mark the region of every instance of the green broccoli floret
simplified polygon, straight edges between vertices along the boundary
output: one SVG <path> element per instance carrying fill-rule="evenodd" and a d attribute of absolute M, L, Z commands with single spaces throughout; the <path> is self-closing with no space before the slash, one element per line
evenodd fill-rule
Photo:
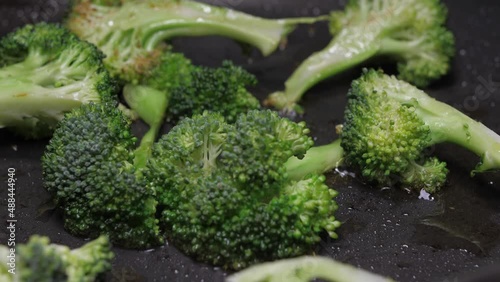
<path fill-rule="evenodd" d="M 319 240 L 321 233 L 326 231 L 332 239 L 337 237 L 335 230 L 341 224 L 333 217 L 337 206 L 333 199 L 338 193 L 325 186 L 325 176 L 312 174 L 298 180 L 291 180 L 284 163 L 292 156 L 303 156 L 313 142 L 307 135 L 309 131 L 302 122 L 298 124 L 283 118 L 270 111 L 251 111 L 240 116 L 234 124 L 226 122 L 220 114 L 206 112 L 183 120 L 154 146 L 152 155 L 143 176 L 150 181 L 157 195 L 161 226 L 165 229 L 168 239 L 184 252 L 198 260 L 233 269 L 240 269 L 258 262 L 296 256 L 308 253 Z"/>
<path fill-rule="evenodd" d="M 342 282 L 390 282 L 394 280 L 376 274 L 324 257 L 303 256 L 303 257 L 294 258 L 259 264 L 229 276 L 225 281 L 228 282 L 307 282 L 317 279 L 321 279 L 321 281 Z"/>
<path fill-rule="evenodd" d="M 49 238 L 36 235 L 32 235 L 26 244 L 22 244 L 17 247 L 17 267 L 14 274 L 10 273 L 0 274 L 1 281 L 10 282 L 18 282 L 16 281 L 29 282 L 33 281 L 42 282 L 88 282 L 95 281 L 99 275 L 111 269 L 111 261 L 114 256 L 107 237 L 102 236 L 76 249 L 71 250 L 67 246 L 63 245 L 51 244 Z M 0 253 L 8 252 L 7 247 L 0 245 Z M 2 263 L 0 267 L 4 272 L 6 264 Z M 2 256 L 3 261 L 6 256 Z"/>
<path fill-rule="evenodd" d="M 271 94 L 265 103 L 286 111 L 301 111 L 300 107 L 296 104 L 306 92 L 320 81 L 363 63 L 369 59 L 379 56 L 387 57 L 398 63 L 399 77 L 419 87 L 424 87 L 433 81 L 443 76 L 449 71 L 451 59 L 455 51 L 453 34 L 443 26 L 446 20 L 447 12 L 446 7 L 438 0 L 350 0 L 343 12 L 332 12 L 330 28 L 335 37 L 325 49 L 314 54 L 302 63 L 285 84 L 285 91 Z"/>
<path fill-rule="evenodd" d="M 181 54 L 170 52 L 165 52 L 156 60 L 156 64 L 149 69 L 145 69 L 139 74 L 140 80 L 124 85 L 124 97 L 130 108 L 136 112 L 150 126 L 150 130 L 146 133 L 138 150 L 145 152 L 149 152 L 163 123 L 165 114 L 172 120 L 177 120 L 197 114 L 201 114 L 206 110 L 222 114 L 228 121 L 234 122 L 241 113 L 260 108 L 260 102 L 245 88 L 256 83 L 255 77 L 244 70 L 227 61 L 219 68 L 211 68 L 192 65 L 190 61 Z M 142 159 L 137 159 L 138 164 L 145 165 L 148 154 L 140 154 L 136 155 Z"/>
<path fill-rule="evenodd" d="M 141 1 L 133 0 L 111 1 L 89 0 L 79 0 L 73 5 L 71 13 L 66 23 L 69 28 L 82 38 L 94 43 L 108 56 L 105 61 L 112 73 L 131 81 L 129 72 L 136 73 L 136 69 L 142 59 L 150 56 L 151 52 L 158 49 L 165 40 L 180 36 L 195 36 L 216 35 L 228 37 L 257 47 L 266 55 L 272 53 L 280 44 L 287 34 L 291 32 L 298 23 L 312 23 L 319 19 L 312 18 L 281 19 L 277 20 L 265 19 L 253 16 L 223 7 L 218 7 L 193 1 L 181 0 L 149 0 Z"/>
<path fill-rule="evenodd" d="M 35 25 L 27 25 L 7 35 L 0 40 L 0 86 L 2 90 L 0 94 L 0 128 L 8 127 L 29 138 L 39 138 L 49 136 L 67 111 L 86 103 L 93 102 L 106 102 L 114 99 L 117 91 L 116 85 L 102 64 L 103 54 L 93 45 L 79 39 L 67 30 L 55 24 L 40 23 Z"/>
<path fill-rule="evenodd" d="M 142 152 L 134 151 L 136 139 L 131 133 L 130 122 L 119 109 L 110 104 L 98 104 L 90 103 L 72 111 L 60 122 L 42 158 L 42 164 L 45 188 L 51 193 L 63 212 L 65 229 L 74 235 L 91 238 L 95 238 L 102 234 L 108 235 L 111 241 L 118 245 L 130 248 L 143 248 L 161 243 L 162 239 L 159 233 L 158 221 L 155 219 L 156 207 L 154 192 L 140 176 L 141 167 L 134 166 L 134 156 Z"/>
<path fill-rule="evenodd" d="M 348 96 L 348 103 L 341 135 L 341 140 L 325 146 L 310 149 L 303 160 L 291 159 L 287 165 L 291 168 L 292 174 L 298 175 L 322 172 L 337 166 L 342 163 L 358 168 L 366 179 L 384 186 L 400 183 L 405 187 L 415 189 L 425 189 L 430 192 L 435 192 L 445 183 L 447 171 L 445 163 L 425 155 L 426 149 L 440 143 L 449 142 L 462 146 L 481 157 L 481 161 L 473 172 L 482 172 L 500 168 L 500 136 L 482 124 L 472 119 L 451 106 L 436 100 L 417 88 L 392 76 L 385 75 L 380 71 L 365 71 L 363 76 L 354 82 Z"/>

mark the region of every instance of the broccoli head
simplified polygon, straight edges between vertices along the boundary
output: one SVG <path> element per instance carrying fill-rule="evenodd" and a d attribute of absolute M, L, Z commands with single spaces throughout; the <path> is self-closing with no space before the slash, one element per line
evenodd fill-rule
<path fill-rule="evenodd" d="M 111 269 L 111 262 L 114 256 L 108 238 L 103 236 L 87 243 L 79 248 L 71 250 L 68 246 L 50 243 L 49 238 L 36 235 L 32 235 L 28 242 L 17 247 L 18 262 L 15 274 L 9 273 L 0 273 L 1 281 L 10 282 L 21 281 L 25 282 L 29 281 L 50 282 L 61 282 L 65 281 L 72 282 L 95 281 L 99 275 Z M 0 246 L 0 253 L 6 255 L 1 257 L 2 262 L 7 256 L 8 251 L 6 246 Z M 4 271 L 6 267 L 6 263 L 2 263 L 0 267 L 0 271 Z"/>
<path fill-rule="evenodd" d="M 344 11 L 331 13 L 330 32 L 336 36 L 325 49 L 314 54 L 302 63 L 285 84 L 285 91 L 271 94 L 265 103 L 287 111 L 301 110 L 297 103 L 305 92 L 321 81 L 378 56 L 390 59 L 398 63 L 399 77 L 419 87 L 424 87 L 433 81 L 443 76 L 449 71 L 451 58 L 454 54 L 454 36 L 444 25 L 447 14 L 446 7 L 438 0 L 350 0 Z"/>
<path fill-rule="evenodd" d="M 364 178 L 381 186 L 400 184 L 405 188 L 416 189 L 424 189 L 430 192 L 435 192 L 444 185 L 448 171 L 445 163 L 427 155 L 427 150 L 438 143 L 451 142 L 463 147 L 480 156 L 481 160 L 472 173 L 500 169 L 500 136 L 482 124 L 474 120 L 452 107 L 429 96 L 424 92 L 408 83 L 375 70 L 365 70 L 361 78 L 354 81 L 348 95 L 348 102 L 345 114 L 345 120 L 341 132 L 341 139 L 328 145 L 310 149 L 303 160 L 291 158 L 287 165 L 293 175 L 300 176 L 310 173 L 322 173 L 342 163 L 359 169 Z"/>
<path fill-rule="evenodd" d="M 118 245 L 131 248 L 142 248 L 158 244 L 162 241 L 155 216 L 156 204 L 154 193 L 140 176 L 140 168 L 134 167 L 134 152 L 136 139 L 131 133 L 129 120 L 114 105 L 90 103 L 72 111 L 61 121 L 42 158 L 42 163 L 45 188 L 51 193 L 63 212 L 65 228 L 73 235 L 95 238 L 102 234 L 108 235 L 111 241 Z"/>
<path fill-rule="evenodd" d="M 116 98 L 117 87 L 102 63 L 103 55 L 95 46 L 79 39 L 67 30 L 55 24 L 40 23 L 35 25 L 27 25 L 7 35 L 0 40 L 0 87 L 2 91 L 0 95 L 0 128 L 8 127 L 29 138 L 38 138 L 50 135 L 59 121 L 63 118 L 64 114 L 74 108 L 90 102 L 108 102 Z"/>
<path fill-rule="evenodd" d="M 302 122 L 298 124 L 283 118 L 270 111 L 249 111 L 238 118 L 235 123 L 229 123 L 219 114 L 206 112 L 183 120 L 155 145 L 144 175 L 151 183 L 156 193 L 159 204 L 160 222 L 170 240 L 184 252 L 201 261 L 234 269 L 239 269 L 258 262 L 301 255 L 310 251 L 315 244 L 319 242 L 321 233 L 325 231 L 333 238 L 337 237 L 335 230 L 340 224 L 333 215 L 338 206 L 333 200 L 337 192 L 326 187 L 324 175 L 311 174 L 299 180 L 290 180 L 284 163 L 292 156 L 303 156 L 313 142 L 307 135 L 309 131 Z"/>

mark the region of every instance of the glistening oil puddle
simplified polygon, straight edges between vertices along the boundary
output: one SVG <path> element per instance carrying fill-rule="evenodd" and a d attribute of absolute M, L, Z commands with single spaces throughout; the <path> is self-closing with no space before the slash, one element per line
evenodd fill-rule
<path fill-rule="evenodd" d="M 487 255 L 490 249 L 500 244 L 500 223 L 492 221 L 500 215 L 500 196 L 490 187 L 482 185 L 475 179 L 464 179 L 464 181 L 454 181 L 454 183 L 444 189 L 443 193 L 435 197 L 440 205 L 440 209 L 432 215 L 421 218 L 417 224 L 414 239 L 417 243 L 431 246 L 438 249 L 460 249 L 469 251 L 477 255 Z"/>

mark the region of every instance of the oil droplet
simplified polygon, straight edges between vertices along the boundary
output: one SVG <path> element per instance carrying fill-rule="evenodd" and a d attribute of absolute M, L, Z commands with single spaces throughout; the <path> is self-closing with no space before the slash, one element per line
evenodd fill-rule
<path fill-rule="evenodd" d="M 418 198 L 419 199 L 425 200 L 428 201 L 434 201 L 434 197 L 430 196 L 432 195 L 426 191 L 424 190 L 426 189 L 422 189 L 420 192 L 420 194 Z"/>

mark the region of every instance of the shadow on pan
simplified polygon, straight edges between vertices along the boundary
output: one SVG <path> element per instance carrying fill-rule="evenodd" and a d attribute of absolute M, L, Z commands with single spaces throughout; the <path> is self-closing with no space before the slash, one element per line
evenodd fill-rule
<path fill-rule="evenodd" d="M 338 218 L 343 221 L 339 240 L 323 240 L 315 252 L 394 278 L 398 281 L 454 281 L 473 282 L 500 281 L 500 249 L 500 175 L 493 173 L 470 178 L 469 172 L 477 162 L 477 158 L 451 145 L 436 146 L 437 156 L 448 162 L 451 172 L 448 187 L 432 201 L 419 200 L 419 195 L 393 189 L 375 190 L 355 178 L 341 173 L 328 174 L 329 185 L 340 191 Z M 500 133 L 500 120 L 497 113 L 500 105 L 500 33 L 496 32 L 496 27 L 500 26 L 500 4 L 487 0 L 472 1 L 460 0 L 446 0 L 450 11 L 449 26 L 457 36 L 457 54 L 451 73 L 427 90 L 429 94 L 458 108 Z M 311 27 L 302 27 L 290 35 L 287 49 L 265 58 L 255 51 L 245 56 L 239 45 L 229 40 L 217 37 L 176 39 L 172 42 L 175 50 L 185 53 L 195 64 L 218 65 L 225 59 L 229 59 L 253 72 L 260 82 L 253 92 L 261 99 L 271 92 L 280 89 L 297 64 L 313 52 L 322 48 L 330 39 L 326 24 L 318 24 Z M 0 181 L 9 167 L 15 167 L 18 172 L 20 209 L 19 220 L 22 224 L 17 238 L 21 243 L 33 234 L 47 235 L 55 242 L 75 247 L 84 241 L 63 231 L 61 215 L 45 205 L 49 197 L 42 187 L 40 159 L 48 140 L 30 142 L 17 139 L 4 130 L 0 130 Z M 155 249 L 146 251 L 115 249 L 116 256 L 114 271 L 109 276 L 109 280 L 120 281 L 223 281 L 226 273 L 220 269 L 194 262 L 168 244 Z M 303 118 L 309 125 L 318 145 L 324 144 L 336 138 L 334 128 L 342 119 L 345 96 L 352 80 L 359 76 L 362 69 L 358 68 L 318 85 L 302 101 L 307 113 Z M 345 1 L 335 0 L 286 0 L 264 1 L 205 0 L 204 2 L 223 5 L 261 16 L 274 18 L 283 17 L 313 16 L 341 8 Z M 23 24 L 44 21 L 58 22 L 62 20 L 68 7 L 68 0 L 2 0 L 0 4 L 0 34 L 4 34 Z M 0 231 L 0 240 L 4 243 L 5 234 Z M 145 129 L 135 125 L 139 132 Z"/>

